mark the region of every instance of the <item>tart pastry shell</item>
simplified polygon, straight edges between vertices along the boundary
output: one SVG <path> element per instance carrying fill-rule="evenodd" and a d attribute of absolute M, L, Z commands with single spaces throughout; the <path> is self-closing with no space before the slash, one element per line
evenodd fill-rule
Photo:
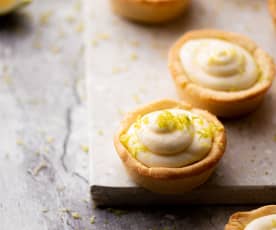
<path fill-rule="evenodd" d="M 180 98 L 197 107 L 205 109 L 218 116 L 225 117 L 234 117 L 243 115 L 255 110 L 262 100 L 265 94 L 272 84 L 275 74 L 275 67 L 273 59 L 264 51 L 258 47 L 255 43 L 246 37 L 238 34 L 217 30 L 208 29 L 204 30 L 191 31 L 185 34 L 173 45 L 169 53 L 169 68 L 173 79 L 175 83 L 178 94 Z M 187 41 L 197 39 L 205 39 L 203 38 L 220 39 L 238 45 L 245 49 L 251 54 L 261 70 L 261 74 L 266 78 L 256 82 L 253 86 L 248 89 L 239 91 L 220 91 L 209 89 L 194 83 L 190 80 L 182 66 L 179 54 L 181 48 Z"/>
<path fill-rule="evenodd" d="M 188 7 L 190 0 L 110 0 L 111 2 L 112 10 L 119 15 L 132 20 L 147 23 L 160 23 L 164 22 L 169 21 L 181 15 L 186 8 Z"/>
<path fill-rule="evenodd" d="M 209 177 L 215 168 L 224 153 L 226 144 L 226 138 L 225 131 L 221 123 L 213 115 L 206 111 L 192 108 L 191 106 L 183 102 L 178 102 L 170 100 L 164 100 L 156 102 L 147 105 L 127 114 L 123 121 L 122 121 L 119 129 L 114 138 L 114 143 L 116 150 L 122 161 L 128 173 L 133 180 L 135 182 L 142 187 L 157 193 L 172 194 L 179 194 L 193 189 L 204 183 Z M 190 165 L 177 168 L 155 167 L 148 167 L 136 160 L 132 155 L 120 141 L 120 136 L 126 132 L 131 125 L 136 121 L 137 117 L 158 110 L 169 109 L 172 108 L 177 108 L 189 110 L 202 116 L 209 121 L 222 128 L 217 130 L 214 134 L 213 144 L 210 151 L 206 157 L 199 161 Z"/>
<path fill-rule="evenodd" d="M 230 217 L 228 222 L 225 226 L 224 230 L 244 230 L 245 227 L 252 221 L 258 218 L 269 215 L 274 214 L 276 214 L 276 205 L 267 205 L 269 206 L 264 206 L 260 208 L 251 211 L 245 212 L 239 212 L 235 213 Z"/>

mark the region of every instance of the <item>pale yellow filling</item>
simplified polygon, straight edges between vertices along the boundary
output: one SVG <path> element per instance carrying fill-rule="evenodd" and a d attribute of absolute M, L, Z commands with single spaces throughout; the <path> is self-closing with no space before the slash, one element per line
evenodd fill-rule
<path fill-rule="evenodd" d="M 189 78 L 194 82 L 207 88 L 223 91 L 234 91 L 247 89 L 253 86 L 257 81 L 260 75 L 258 66 L 255 61 L 253 56 L 245 49 L 235 44 L 225 41 L 217 39 L 197 39 L 186 42 L 180 50 L 180 57 L 183 68 Z"/>
<path fill-rule="evenodd" d="M 126 133 L 122 135 L 120 139 L 122 143 L 134 157 L 142 163 L 150 167 L 179 167 L 191 164 L 202 159 L 207 155 L 211 148 L 214 134 L 216 127 L 214 125 L 198 115 L 186 110 L 178 109 L 167 109 L 153 112 L 138 118 L 135 123 L 130 126 Z"/>

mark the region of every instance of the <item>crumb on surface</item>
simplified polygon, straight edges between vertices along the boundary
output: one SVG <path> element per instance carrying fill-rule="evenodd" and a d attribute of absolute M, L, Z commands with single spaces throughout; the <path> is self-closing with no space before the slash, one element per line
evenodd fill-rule
<path fill-rule="evenodd" d="M 95 216 L 91 216 L 90 219 L 90 223 L 93 224 L 95 223 L 95 219 L 96 217 Z"/>
<path fill-rule="evenodd" d="M 47 10 L 49 11 L 46 11 L 40 14 L 40 16 L 39 21 L 40 25 L 46 25 L 48 24 L 50 19 L 53 14 L 53 11 L 51 10 Z"/>
<path fill-rule="evenodd" d="M 84 25 L 82 22 L 80 23 L 75 27 L 75 31 L 79 33 L 83 32 L 84 30 Z"/>
<path fill-rule="evenodd" d="M 35 167 L 34 168 L 32 171 L 32 175 L 35 176 L 37 176 L 41 170 L 48 168 L 48 165 L 47 164 L 44 160 L 42 161 Z"/>
<path fill-rule="evenodd" d="M 114 66 L 112 69 L 112 73 L 115 74 L 117 74 L 123 72 L 124 69 L 122 67 L 118 67 Z"/>
<path fill-rule="evenodd" d="M 25 144 L 23 140 L 19 139 L 17 139 L 16 142 L 17 145 L 22 146 Z"/>
<path fill-rule="evenodd" d="M 106 33 L 99 33 L 98 35 L 97 33 L 97 38 L 100 40 L 109 40 L 110 39 L 110 35 Z"/>
<path fill-rule="evenodd" d="M 44 214 L 45 213 L 49 212 L 49 209 L 48 208 L 44 208 L 41 210 Z"/>
<path fill-rule="evenodd" d="M 52 46 L 50 49 L 53 54 L 57 54 L 61 52 L 61 48 L 57 46 Z"/>
<path fill-rule="evenodd" d="M 89 151 L 89 147 L 85 145 L 82 145 L 80 146 L 83 152 L 88 153 Z"/>
<path fill-rule="evenodd" d="M 74 219 L 81 219 L 82 218 L 80 214 L 77 212 L 72 212 L 71 215 Z"/>
<path fill-rule="evenodd" d="M 130 59 L 134 61 L 138 59 L 138 55 L 136 53 L 132 53 L 130 56 Z"/>
<path fill-rule="evenodd" d="M 72 211 L 68 208 L 60 208 L 59 211 L 64 213 L 68 213 Z"/>
<path fill-rule="evenodd" d="M 12 83 L 12 78 L 9 74 L 5 73 L 6 74 L 3 74 L 2 78 L 5 84 L 7 85 L 11 85 Z"/>
<path fill-rule="evenodd" d="M 63 186 L 57 186 L 56 189 L 57 191 L 61 192 L 65 190 L 65 186 L 61 185 Z"/>
<path fill-rule="evenodd" d="M 46 138 L 46 142 L 49 144 L 53 143 L 55 139 L 51 136 L 47 136 Z"/>

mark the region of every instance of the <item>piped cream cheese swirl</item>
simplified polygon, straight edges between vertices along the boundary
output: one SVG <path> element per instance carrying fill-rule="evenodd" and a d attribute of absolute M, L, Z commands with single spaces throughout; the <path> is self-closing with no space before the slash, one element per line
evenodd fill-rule
<path fill-rule="evenodd" d="M 180 58 L 182 65 L 190 80 L 204 87 L 221 91 L 235 91 L 247 89 L 254 85 L 258 81 L 259 73 L 258 67 L 252 55 L 245 49 L 235 44 L 218 39 L 195 39 L 187 42 L 183 45 L 180 51 Z"/>
<path fill-rule="evenodd" d="M 191 164 L 204 158 L 209 152 L 211 148 L 213 140 L 214 125 L 206 120 L 206 119 L 192 112 L 181 109 L 170 109 L 166 110 L 161 110 L 149 113 L 137 119 L 124 134 L 120 137 L 121 142 L 136 159 L 148 167 L 181 167 Z"/>
<path fill-rule="evenodd" d="M 273 215 L 269 215 L 261 217 L 260 217 L 250 222 L 245 228 L 245 230 L 276 230 L 276 214 L 271 214 Z"/>

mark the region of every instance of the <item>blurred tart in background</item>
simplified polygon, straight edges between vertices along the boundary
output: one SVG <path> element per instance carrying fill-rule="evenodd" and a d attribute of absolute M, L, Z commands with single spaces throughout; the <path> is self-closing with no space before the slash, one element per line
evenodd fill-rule
<path fill-rule="evenodd" d="M 126 18 L 136 21 L 146 23 L 160 23 L 169 21 L 180 16 L 187 7 L 188 7 L 190 0 L 110 0 L 113 9 L 115 13 Z"/>
<path fill-rule="evenodd" d="M 32 0 L 0 0 L 0 16 L 2 16 L 10 13 L 15 11 L 20 8 L 32 2 L 30 1 Z"/>

